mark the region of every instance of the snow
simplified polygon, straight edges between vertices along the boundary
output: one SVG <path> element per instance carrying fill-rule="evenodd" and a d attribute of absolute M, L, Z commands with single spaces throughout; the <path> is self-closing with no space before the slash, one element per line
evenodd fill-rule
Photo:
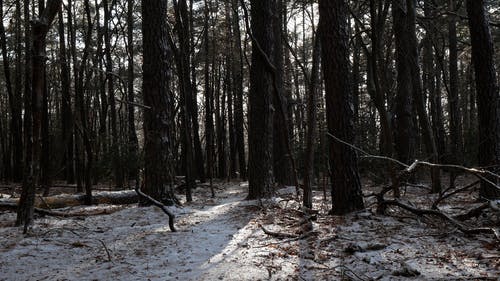
<path fill-rule="evenodd" d="M 169 231 L 166 215 L 156 207 L 141 208 L 131 204 L 109 215 L 69 218 L 38 217 L 29 235 L 24 237 L 21 228 L 12 227 L 16 215 L 8 212 L 0 213 L 0 280 L 341 280 L 400 280 L 497 279 L 500 273 L 500 254 L 498 244 L 490 237 L 483 235 L 468 237 L 439 221 L 407 215 L 384 216 L 375 214 L 371 209 L 341 217 L 327 215 L 328 202 L 322 202 L 321 192 L 315 193 L 315 205 L 320 211 L 312 224 L 313 233 L 303 239 L 277 239 L 262 232 L 260 224 L 273 231 L 300 235 L 303 227 L 302 214 L 295 199 L 295 188 L 289 187 L 277 193 L 280 197 L 262 201 L 244 201 L 248 187 L 247 183 L 218 183 L 216 199 L 209 198 L 210 190 L 205 187 L 196 189 L 194 202 L 171 210 L 177 215 L 176 226 L 179 231 L 175 233 Z M 100 205 L 89 207 L 70 207 L 72 211 L 95 210 L 117 206 Z"/>

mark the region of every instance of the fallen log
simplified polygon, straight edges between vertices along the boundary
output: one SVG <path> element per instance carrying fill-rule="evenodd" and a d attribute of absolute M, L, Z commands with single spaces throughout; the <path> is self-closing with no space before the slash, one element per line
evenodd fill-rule
<path fill-rule="evenodd" d="M 35 208 L 51 209 L 55 209 L 74 206 L 84 205 L 86 196 L 83 194 L 61 194 L 61 195 L 46 197 L 39 197 L 35 198 Z M 123 191 L 107 191 L 95 192 L 92 197 L 92 204 L 110 204 L 114 205 L 131 204 L 138 202 L 139 197 L 134 190 L 125 190 Z M 19 198 L 7 198 L 5 199 L 0 199 L 0 205 L 6 203 L 18 205 Z"/>
<path fill-rule="evenodd" d="M 43 215 L 59 217 L 80 217 L 93 216 L 111 214 L 118 211 L 122 210 L 124 207 L 115 206 L 113 207 L 94 210 L 88 210 L 68 211 L 68 212 L 52 210 L 35 207 L 34 212 L 38 214 Z M 11 211 L 16 212 L 18 207 L 17 203 L 9 202 L 0 203 L 0 210 L 7 210 Z"/>

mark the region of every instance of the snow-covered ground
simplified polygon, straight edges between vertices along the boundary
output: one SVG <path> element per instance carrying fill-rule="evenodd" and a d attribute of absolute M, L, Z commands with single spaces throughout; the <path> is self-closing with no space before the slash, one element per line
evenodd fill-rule
<path fill-rule="evenodd" d="M 418 218 L 412 215 L 386 216 L 377 215 L 369 210 L 343 217 L 326 216 L 328 203 L 322 203 L 322 195 L 318 193 L 314 203 L 320 211 L 308 232 L 304 232 L 304 216 L 293 197 L 293 187 L 279 193 L 280 197 L 262 202 L 245 200 L 247 185 L 218 183 L 216 199 L 209 199 L 209 190 L 198 188 L 195 192 L 195 202 L 172 210 L 177 216 L 176 225 L 179 231 L 175 233 L 169 231 L 166 215 L 156 207 L 140 208 L 133 204 L 109 215 L 91 216 L 84 218 L 55 218 L 47 217 L 38 219 L 29 235 L 24 237 L 21 229 L 11 227 L 16 215 L 0 211 L 0 280 L 342 280 L 451 280 L 496 280 L 500 274 L 500 259 L 499 244 L 486 235 L 469 237 L 437 220 Z M 271 231 L 295 235 L 300 238 L 277 238 L 264 233 L 260 225 Z M 106 208 L 110 206 L 73 207 L 72 210 Z"/>

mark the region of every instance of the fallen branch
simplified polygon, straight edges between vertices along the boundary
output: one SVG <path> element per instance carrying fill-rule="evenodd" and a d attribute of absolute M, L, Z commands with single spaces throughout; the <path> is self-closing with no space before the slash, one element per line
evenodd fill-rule
<path fill-rule="evenodd" d="M 267 229 L 263 226 L 259 224 L 259 226 L 263 231 L 266 234 L 274 237 L 279 239 L 290 238 L 295 239 L 299 237 L 298 235 L 288 233 L 280 232 L 274 232 Z"/>
<path fill-rule="evenodd" d="M 479 217 L 477 216 L 481 215 L 482 211 L 486 209 L 490 206 L 489 202 L 486 202 L 475 208 L 473 208 L 467 212 L 466 213 L 454 216 L 454 218 L 460 221 L 464 221 L 473 217 Z"/>
<path fill-rule="evenodd" d="M 476 181 L 464 187 L 457 189 L 452 192 L 448 193 L 447 192 L 453 188 L 451 187 L 447 188 L 444 192 L 442 192 L 438 198 L 435 201 L 432 206 L 433 209 L 436 209 L 438 204 L 445 199 L 450 197 L 455 194 L 465 191 L 470 188 L 480 183 L 480 181 Z"/>
<path fill-rule="evenodd" d="M 168 215 L 169 219 L 169 227 L 172 232 L 176 232 L 176 230 L 174 224 L 175 215 L 168 209 L 165 205 L 146 194 L 141 191 L 139 187 L 136 187 L 135 190 L 139 196 L 140 196 L 155 206 L 160 208 L 164 213 Z"/>
<path fill-rule="evenodd" d="M 111 256 L 107 246 L 106 245 L 101 239 L 97 239 L 102 245 L 104 248 L 106 252 L 108 258 L 108 262 L 109 262 L 113 261 L 111 260 Z"/>
<path fill-rule="evenodd" d="M 408 205 L 401 202 L 397 200 L 385 200 L 380 203 L 383 205 L 389 205 L 396 206 L 412 213 L 419 216 L 430 215 L 438 217 L 450 223 L 463 233 L 471 235 L 478 234 L 493 234 L 496 238 L 496 239 L 500 241 L 500 235 L 497 229 L 483 227 L 475 228 L 469 228 L 460 222 L 446 214 L 442 212 L 437 210 L 427 209 L 419 209 Z"/>

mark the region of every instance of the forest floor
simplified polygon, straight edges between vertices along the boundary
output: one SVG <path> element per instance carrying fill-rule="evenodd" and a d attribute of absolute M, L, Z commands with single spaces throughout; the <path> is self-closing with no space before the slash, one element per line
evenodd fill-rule
<path fill-rule="evenodd" d="M 301 211 L 294 197 L 295 188 L 278 189 L 276 197 L 262 201 L 246 201 L 247 183 L 218 183 L 214 200 L 209 197 L 209 188 L 199 188 L 194 191 L 194 202 L 172 210 L 177 216 L 176 224 L 178 232 L 170 232 L 165 214 L 155 207 L 140 208 L 136 204 L 119 207 L 106 205 L 86 207 L 72 207 L 64 210 L 92 211 L 114 207 L 115 212 L 108 215 L 66 218 L 48 217 L 38 218 L 28 235 L 22 235 L 22 229 L 13 227 L 15 213 L 0 211 L 0 280 L 455 280 L 496 280 L 500 274 L 500 250 L 498 242 L 488 235 L 467 236 L 437 218 L 419 217 L 390 208 L 387 215 L 375 214 L 373 199 L 366 199 L 367 210 L 342 217 L 327 215 L 330 202 L 324 200 L 322 191 L 315 192 L 315 209 L 319 210 L 311 224 L 308 215 Z M 473 194 L 460 194 L 445 204 L 442 209 L 456 213 L 474 206 Z M 419 204 L 426 204 L 433 196 L 421 188 L 407 187 L 403 197 Z M 482 217 L 470 223 L 498 223 L 498 217 Z M 365 182 L 366 195 L 376 189 L 369 182 Z M 471 179 L 462 179 L 463 185 Z"/>

